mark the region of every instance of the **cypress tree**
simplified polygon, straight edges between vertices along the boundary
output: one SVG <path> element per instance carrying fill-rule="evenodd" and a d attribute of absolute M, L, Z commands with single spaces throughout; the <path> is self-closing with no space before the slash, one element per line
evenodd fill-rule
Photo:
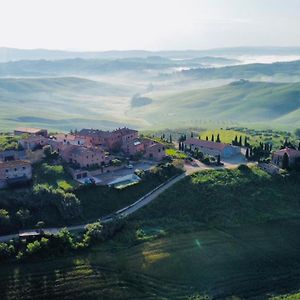
<path fill-rule="evenodd" d="M 208 141 L 208 136 L 206 136 L 206 141 Z"/>
<path fill-rule="evenodd" d="M 212 134 L 211 141 L 214 142 L 214 134 Z"/>
<path fill-rule="evenodd" d="M 216 142 L 220 143 L 221 142 L 219 133 L 217 136 Z"/>
<path fill-rule="evenodd" d="M 246 149 L 245 157 L 248 159 L 249 159 L 249 148 Z"/>
<path fill-rule="evenodd" d="M 289 167 L 289 158 L 287 154 L 288 153 L 284 153 L 282 160 L 282 168 L 284 169 L 288 169 Z"/>
<path fill-rule="evenodd" d="M 194 136 L 193 132 L 191 132 L 191 138 L 195 137 Z"/>
<path fill-rule="evenodd" d="M 172 135 L 170 134 L 169 138 L 169 142 L 172 143 Z"/>
<path fill-rule="evenodd" d="M 239 141 L 239 146 L 242 146 L 242 136 L 240 136 Z"/>
<path fill-rule="evenodd" d="M 218 155 L 217 158 L 217 164 L 220 165 L 221 161 L 220 155 Z"/>

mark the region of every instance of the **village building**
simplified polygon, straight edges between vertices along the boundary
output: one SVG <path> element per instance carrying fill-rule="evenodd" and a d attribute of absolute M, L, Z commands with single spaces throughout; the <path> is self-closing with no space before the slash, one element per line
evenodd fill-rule
<path fill-rule="evenodd" d="M 202 153 L 206 155 L 216 156 L 220 155 L 221 158 L 227 158 L 231 157 L 240 153 L 241 151 L 240 147 L 236 146 L 233 146 L 229 144 L 215 142 L 198 139 L 194 138 L 191 138 L 184 141 L 184 147 L 189 150 L 195 151 L 197 150 Z"/>
<path fill-rule="evenodd" d="M 145 152 L 144 157 L 151 160 L 158 161 L 162 160 L 166 155 L 165 152 L 165 148 L 163 144 L 154 142 L 154 143 L 149 145 L 146 147 L 145 148 Z"/>
<path fill-rule="evenodd" d="M 0 188 L 4 188 L 10 185 L 13 185 L 22 183 L 30 181 L 32 177 L 32 169 L 31 164 L 29 161 L 21 160 L 14 160 L 12 161 L 0 162 Z"/>
<path fill-rule="evenodd" d="M 113 144 L 113 140 L 111 137 L 111 132 L 107 131 L 104 131 L 96 129 L 83 129 L 81 130 L 75 134 L 77 138 L 83 138 L 86 140 L 86 144 L 88 144 L 92 146 L 99 146 L 105 149 L 109 150 L 109 145 Z"/>
<path fill-rule="evenodd" d="M 288 156 L 288 162 L 290 167 L 292 167 L 296 162 L 298 158 L 300 161 L 300 151 L 298 150 L 293 149 L 289 148 L 285 148 L 280 150 L 279 150 L 272 153 L 272 163 L 280 167 L 281 168 L 282 166 L 283 158 L 285 154 Z"/>
<path fill-rule="evenodd" d="M 120 128 L 113 131 L 105 131 L 94 129 L 83 129 L 75 134 L 76 136 L 86 138 L 86 143 L 95 146 L 99 146 L 109 151 L 118 150 L 124 145 L 138 138 L 138 131 L 124 127 L 125 128 Z"/>
<path fill-rule="evenodd" d="M 31 128 L 23 127 L 19 127 L 14 130 L 14 134 L 17 135 L 24 135 L 22 134 L 34 135 L 47 137 L 48 135 L 48 131 L 45 129 Z"/>
<path fill-rule="evenodd" d="M 137 140 L 130 141 L 124 144 L 123 144 L 121 148 L 125 155 L 133 156 L 139 153 L 143 153 L 145 150 L 145 144 L 141 141 L 139 139 L 135 139 Z"/>
<path fill-rule="evenodd" d="M 62 134 L 57 134 L 50 138 L 53 140 L 64 145 L 77 145 L 88 146 L 89 144 L 86 138 L 85 137 L 77 136 L 73 134 L 68 134 L 60 133 Z"/>
<path fill-rule="evenodd" d="M 31 135 L 24 139 L 20 139 L 19 143 L 25 151 L 26 150 L 30 150 L 32 151 L 43 147 L 48 144 L 48 139 L 41 135 Z"/>
<path fill-rule="evenodd" d="M 26 152 L 23 150 L 3 150 L 5 151 L 0 151 L 0 162 L 10 161 L 15 160 L 25 159 L 26 155 Z"/>
<path fill-rule="evenodd" d="M 60 154 L 63 159 L 67 162 L 72 164 L 77 165 L 82 168 L 87 168 L 95 166 L 99 167 L 104 165 L 106 161 L 105 153 L 103 149 L 98 147 L 87 147 L 76 145 L 66 145 L 65 147 L 61 148 Z"/>

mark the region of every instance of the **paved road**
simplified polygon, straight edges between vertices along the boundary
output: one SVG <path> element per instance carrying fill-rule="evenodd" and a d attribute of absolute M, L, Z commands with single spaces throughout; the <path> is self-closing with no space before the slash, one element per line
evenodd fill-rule
<path fill-rule="evenodd" d="M 112 221 L 114 217 L 118 216 L 127 216 L 131 214 L 148 204 L 156 198 L 162 193 L 169 188 L 182 179 L 191 173 L 186 172 L 169 180 L 148 193 L 132 204 L 124 208 L 119 210 L 113 214 L 101 217 L 102 222 L 106 223 Z M 11 235 L 0 236 L 0 242 L 6 242 L 10 240 L 19 238 L 19 234 L 13 234 Z M 59 228 L 53 227 L 55 228 L 44 228 L 43 230 L 45 233 L 56 234 L 64 227 Z M 80 224 L 82 225 L 70 226 L 67 227 L 69 231 L 83 230 L 87 224 Z M 25 231 L 29 233 L 37 231 L 36 229 L 29 229 Z"/>
<path fill-rule="evenodd" d="M 185 165 L 185 172 L 175 177 L 170 179 L 145 195 L 138 200 L 132 204 L 126 207 L 121 209 L 114 213 L 106 216 L 100 217 L 103 223 L 111 222 L 115 216 L 128 216 L 133 213 L 140 209 L 148 204 L 169 188 L 179 181 L 188 176 L 199 171 L 209 169 L 213 169 L 210 167 L 197 160 L 194 160 L 194 165 L 188 164 Z M 12 235 L 0 236 L 0 242 L 6 242 L 10 240 L 19 238 L 19 234 L 14 234 Z M 69 231 L 74 231 L 83 230 L 87 224 L 80 224 L 82 225 L 70 226 L 67 227 Z M 58 228 L 47 228 L 43 229 L 44 233 L 57 234 L 62 228 Z M 234 164 L 230 164 L 227 168 L 238 167 Z M 25 232 L 34 232 L 36 229 L 29 229 Z M 212 167 L 215 168 L 225 168 L 223 167 Z"/>

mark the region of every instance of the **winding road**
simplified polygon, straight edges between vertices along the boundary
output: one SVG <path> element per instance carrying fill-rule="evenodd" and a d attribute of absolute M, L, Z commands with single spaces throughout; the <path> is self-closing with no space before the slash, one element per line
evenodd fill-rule
<path fill-rule="evenodd" d="M 155 199 L 161 194 L 165 191 L 184 178 L 194 173 L 198 172 L 202 170 L 211 169 L 232 168 L 237 167 L 238 164 L 228 164 L 223 167 L 210 167 L 197 160 L 194 160 L 194 165 L 188 164 L 185 165 L 185 172 L 181 174 L 171 178 L 154 189 L 130 205 L 123 208 L 119 210 L 114 213 L 104 216 L 100 217 L 99 219 L 103 223 L 111 222 L 115 217 L 120 216 L 124 217 L 128 216 L 132 214 L 143 207 L 147 205 Z M 6 242 L 13 239 L 18 239 L 22 234 L 27 235 L 25 234 L 35 233 L 38 231 L 35 229 L 28 229 L 26 230 L 19 233 L 21 234 L 15 234 L 0 236 L 0 242 Z M 57 234 L 61 229 L 65 227 L 55 227 L 53 228 L 43 228 L 43 232 L 51 234 Z M 77 231 L 84 230 L 87 224 L 80 224 L 82 225 L 68 226 L 66 228 L 70 231 Z"/>
<path fill-rule="evenodd" d="M 126 217 L 140 209 L 148 204 L 173 185 L 192 173 L 190 171 L 186 171 L 186 172 L 169 179 L 169 180 L 160 185 L 142 197 L 132 204 L 121 209 L 112 214 L 98 218 L 104 223 L 111 222 L 115 217 L 119 216 Z M 13 239 L 17 239 L 20 237 L 19 234 L 13 234 L 7 235 L 0 236 L 0 242 L 5 242 L 9 241 Z M 51 234 L 56 234 L 64 227 L 56 227 L 52 228 L 43 228 L 43 232 Z M 87 224 L 80 224 L 82 225 L 70 226 L 65 227 L 70 231 L 84 230 Z M 36 229 L 27 229 L 26 231 L 22 231 L 22 234 L 33 233 L 37 232 Z M 197 167 L 196 169 L 200 170 Z"/>

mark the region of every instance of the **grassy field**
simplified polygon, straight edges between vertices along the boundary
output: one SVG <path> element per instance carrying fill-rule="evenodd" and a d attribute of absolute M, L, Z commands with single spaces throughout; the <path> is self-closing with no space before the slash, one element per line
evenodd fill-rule
<path fill-rule="evenodd" d="M 185 179 L 128 220 L 126 227 L 114 239 L 75 256 L 18 264 L 3 264 L 0 269 L 0 293 L 6 299 L 18 299 L 22 294 L 22 299 L 159 299 L 189 299 L 193 295 L 208 295 L 216 299 L 234 299 L 226 297 L 234 296 L 238 299 L 268 299 L 299 290 L 300 266 L 300 243 L 299 239 L 300 227 L 299 177 L 271 177 L 257 168 L 248 169 L 244 168 L 235 170 L 205 171 Z"/>
<path fill-rule="evenodd" d="M 285 126 L 285 128 L 293 128 L 300 126 L 299 119 L 299 106 L 298 97 L 300 90 L 300 83 L 285 83 L 255 82 L 241 81 L 219 87 L 196 89 L 192 89 L 175 93 L 170 90 L 164 91 L 154 91 L 146 94 L 143 96 L 153 99 L 152 103 L 142 108 L 136 108 L 129 112 L 130 115 L 137 115 L 150 122 L 154 125 L 160 123 L 166 126 L 175 127 L 181 124 L 181 126 L 203 126 L 200 121 L 210 121 L 221 126 L 230 126 L 229 123 L 252 124 L 259 126 L 267 126 L 272 127 Z"/>

